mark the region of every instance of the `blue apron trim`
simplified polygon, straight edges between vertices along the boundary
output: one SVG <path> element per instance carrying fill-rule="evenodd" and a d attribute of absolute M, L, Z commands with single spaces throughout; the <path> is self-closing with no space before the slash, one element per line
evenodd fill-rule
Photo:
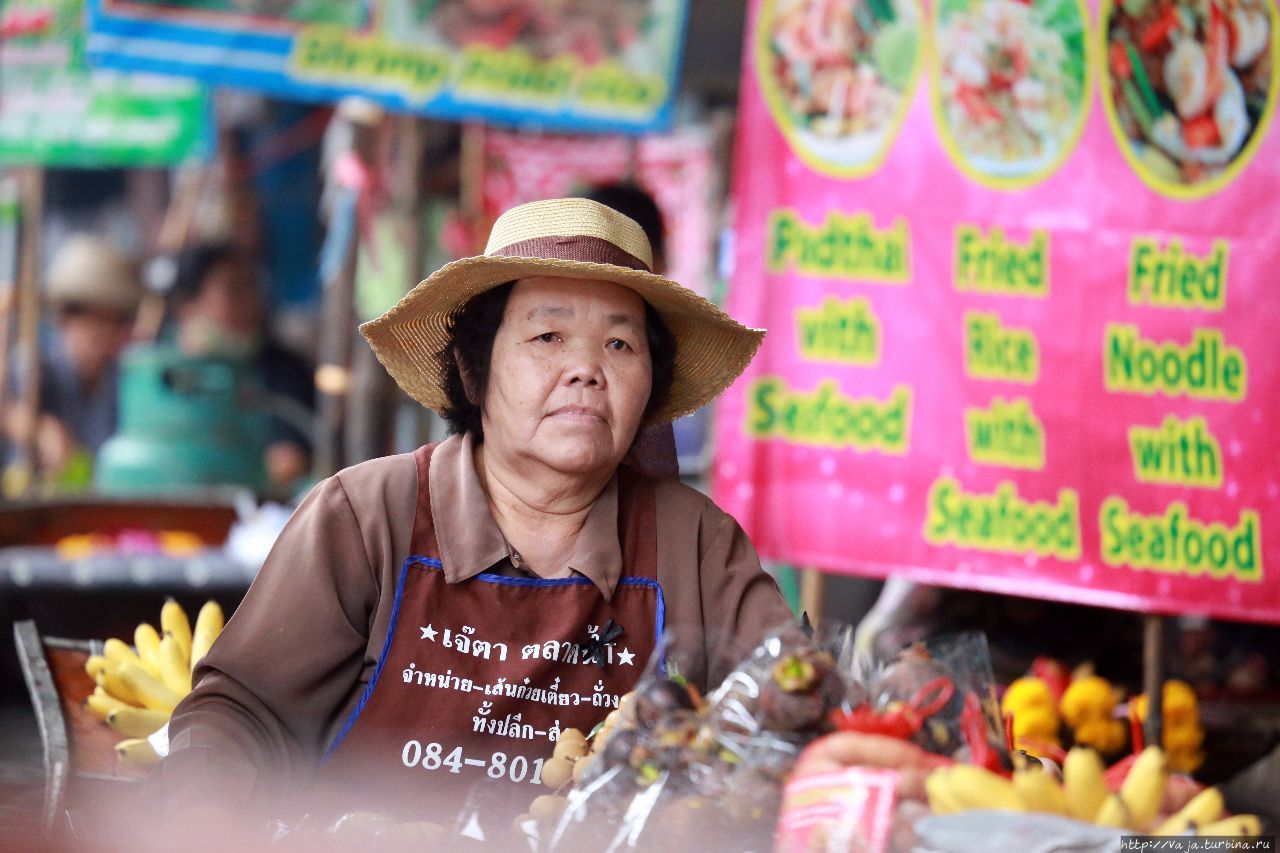
<path fill-rule="evenodd" d="M 326 763 L 348 734 L 370 699 L 383 671 L 395 633 L 405 584 L 410 567 L 417 563 L 424 567 L 443 571 L 443 564 L 435 558 L 412 556 L 405 560 L 398 578 L 386 637 L 372 676 L 347 720 L 324 754 L 320 763 Z M 624 577 L 619 580 L 619 585 L 649 587 L 655 590 L 657 596 L 656 609 L 655 648 L 661 656 L 659 662 L 659 669 L 665 672 L 665 651 L 662 647 L 665 619 L 665 600 L 662 588 L 655 578 Z M 481 572 L 473 580 L 512 586 L 545 587 L 592 584 L 590 578 L 576 577 L 551 579 L 512 577 Z"/>

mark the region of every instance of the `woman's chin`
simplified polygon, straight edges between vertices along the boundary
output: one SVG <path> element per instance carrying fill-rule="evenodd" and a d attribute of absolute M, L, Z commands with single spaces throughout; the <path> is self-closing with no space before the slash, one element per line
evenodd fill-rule
<path fill-rule="evenodd" d="M 594 474 L 603 470 L 615 468 L 620 460 L 611 446 L 607 447 L 598 446 L 585 435 L 576 438 L 548 442 L 548 446 L 538 446 L 537 442 L 529 448 L 529 452 L 543 464 L 552 469 L 567 474 Z"/>

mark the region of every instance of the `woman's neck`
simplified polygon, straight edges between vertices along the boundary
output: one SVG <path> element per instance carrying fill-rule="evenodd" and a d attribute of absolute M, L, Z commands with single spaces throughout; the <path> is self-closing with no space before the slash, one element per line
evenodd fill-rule
<path fill-rule="evenodd" d="M 571 555 L 590 511 L 612 475 L 591 477 L 568 475 L 540 466 L 535 470 L 528 464 L 499 453 L 487 452 L 483 444 L 473 450 L 474 466 L 487 495 L 490 509 L 501 531 L 529 569 L 546 578 L 567 574 L 566 562 Z"/>

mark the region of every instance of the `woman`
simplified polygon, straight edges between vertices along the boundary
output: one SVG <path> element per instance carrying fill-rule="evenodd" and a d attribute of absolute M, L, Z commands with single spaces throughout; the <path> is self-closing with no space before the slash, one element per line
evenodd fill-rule
<path fill-rule="evenodd" d="M 673 479 L 652 480 L 621 466 L 642 423 L 663 424 L 710 401 L 728 386 L 753 356 L 764 333 L 744 328 L 686 288 L 650 272 L 650 247 L 637 223 L 593 201 L 573 199 L 530 203 L 509 211 L 496 222 L 485 255 L 447 264 L 361 332 L 404 391 L 447 417 L 455 434 L 441 444 L 355 466 L 316 486 L 285 529 L 241 607 L 196 672 L 198 685 L 171 720 L 171 754 L 160 768 L 166 790 L 190 790 L 193 778 L 219 787 L 225 801 L 258 802 L 277 785 L 341 778 L 348 795 L 370 795 L 380 806 L 408 793 L 416 811 L 449 823 L 475 781 L 499 780 L 513 789 L 505 804 L 518 811 L 540 792 L 536 780 L 560 730 L 594 726 L 636 682 L 664 634 L 675 634 L 682 675 L 703 687 L 721 680 L 729 662 L 706 651 L 724 634 L 746 647 L 790 615 L 741 528 L 707 499 Z"/>

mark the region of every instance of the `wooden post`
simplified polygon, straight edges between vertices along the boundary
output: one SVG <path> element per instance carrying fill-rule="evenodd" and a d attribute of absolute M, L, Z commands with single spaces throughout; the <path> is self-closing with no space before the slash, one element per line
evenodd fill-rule
<path fill-rule="evenodd" d="M 40 241 L 43 219 L 44 175 L 41 167 L 31 167 L 24 171 L 21 196 L 19 261 L 17 288 L 17 344 L 22 381 L 17 404 L 20 420 L 29 428 L 16 444 L 13 462 L 5 472 L 4 491 L 11 496 L 22 494 L 30 488 L 37 472 L 36 432 L 39 409 L 40 366 L 38 333 L 40 312 L 39 259 Z"/>
<path fill-rule="evenodd" d="M 6 412 L 7 396 L 10 389 L 10 362 L 11 326 L 17 302 L 19 228 L 21 207 L 21 192 L 18 180 L 8 175 L 0 175 L 0 413 Z M 8 437 L 3 417 L 0 415 L 0 449 L 7 445 Z"/>
<path fill-rule="evenodd" d="M 1146 745 L 1163 745 L 1163 686 L 1165 679 L 1164 635 L 1165 617 L 1155 614 L 1145 614 L 1143 618 L 1144 627 L 1143 652 L 1143 685 L 1147 700 L 1148 715 L 1144 725 L 1144 738 Z"/>
<path fill-rule="evenodd" d="M 816 625 L 822 621 L 825 593 L 825 577 L 818 569 L 811 567 L 805 567 L 801 572 L 800 604 L 802 612 L 807 613 L 811 622 Z"/>

